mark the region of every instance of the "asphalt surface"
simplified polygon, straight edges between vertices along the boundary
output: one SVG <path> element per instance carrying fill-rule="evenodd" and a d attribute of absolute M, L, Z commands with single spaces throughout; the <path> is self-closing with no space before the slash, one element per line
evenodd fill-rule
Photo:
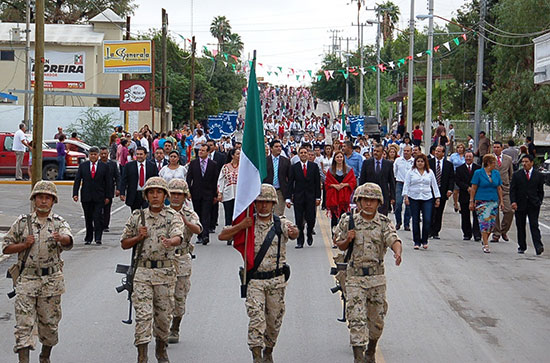
<path fill-rule="evenodd" d="M 511 241 L 491 245 L 491 254 L 483 254 L 479 243 L 462 241 L 458 216 L 450 205 L 444 217 L 444 228 L 439 241 L 430 241 L 428 250 L 413 251 L 410 232 L 399 231 L 404 246 L 403 263 L 399 268 L 394 265 L 391 252 L 386 255 L 389 309 L 379 351 L 378 362 L 547 362 L 550 351 L 547 343 L 550 332 L 550 259 L 547 254 L 536 258 L 530 239 L 525 256 L 516 254 L 515 226 L 510 234 Z M 135 362 L 136 351 L 133 345 L 133 327 L 120 323 L 127 318 L 128 308 L 125 294 L 117 294 L 114 289 L 122 276 L 114 273 L 116 263 L 128 263 L 131 252 L 120 249 L 119 236 L 130 211 L 125 206 L 112 216 L 111 232 L 105 234 L 103 246 L 84 246 L 81 230 L 84 226 L 80 204 L 70 201 L 70 186 L 59 186 L 60 202 L 54 210 L 68 219 L 76 236 L 74 249 L 63 253 L 67 293 L 62 296 L 63 316 L 60 326 L 60 342 L 52 351 L 52 361 L 61 363 L 88 362 Z M 197 259 L 193 263 L 192 285 L 182 326 L 180 344 L 169 346 L 168 352 L 172 362 L 251 362 L 246 340 L 248 321 L 243 301 L 239 296 L 238 266 L 243 262 L 240 255 L 231 247 L 213 237 L 209 246 L 196 246 Z M 328 291 L 335 283 L 328 273 L 332 251 L 329 241 L 328 220 L 320 210 L 314 244 L 301 250 L 293 249 L 294 242 L 289 242 L 288 259 L 293 271 L 286 294 L 286 313 L 274 357 L 277 362 L 349 362 L 353 360 L 346 326 L 335 319 L 341 316 L 341 299 Z M 13 352 L 13 302 L 4 295 L 11 290 L 11 281 L 0 279 L 0 362 L 17 362 Z M 29 185 L 0 187 L 2 219 L 28 211 Z M 550 229 L 540 226 L 544 241 L 550 241 Z M 12 257 L 0 263 L 2 274 L 13 261 Z M 149 346 L 150 361 L 154 361 L 154 345 Z M 546 211 L 540 216 L 547 222 L 549 215 Z M 123 205 L 117 200 L 112 210 Z M 38 353 L 33 351 L 32 360 L 36 361 Z M 292 211 L 287 209 L 287 215 L 292 218 Z"/>

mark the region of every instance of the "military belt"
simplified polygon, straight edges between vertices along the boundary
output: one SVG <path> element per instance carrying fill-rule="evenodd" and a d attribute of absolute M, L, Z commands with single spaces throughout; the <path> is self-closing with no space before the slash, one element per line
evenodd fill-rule
<path fill-rule="evenodd" d="M 353 267 L 349 266 L 351 267 L 347 270 L 350 275 L 357 276 L 367 276 L 380 275 L 378 268 L 374 267 Z"/>
<path fill-rule="evenodd" d="M 164 268 L 173 267 L 173 263 L 172 260 L 145 260 L 143 261 L 139 261 L 138 263 L 138 267 L 151 268 Z"/>
<path fill-rule="evenodd" d="M 24 275 L 43 276 L 47 276 L 55 273 L 61 270 L 61 267 L 58 265 L 54 266 L 39 268 L 32 268 L 28 267 L 24 269 L 23 274 Z"/>
<path fill-rule="evenodd" d="M 251 275 L 250 279 L 264 280 L 274 278 L 283 275 L 283 270 L 282 268 L 277 271 L 277 270 L 262 272 L 255 272 L 255 273 Z"/>
<path fill-rule="evenodd" d="M 185 255 L 189 253 L 189 248 L 178 248 L 176 249 L 175 250 L 175 254 L 181 256 Z"/>

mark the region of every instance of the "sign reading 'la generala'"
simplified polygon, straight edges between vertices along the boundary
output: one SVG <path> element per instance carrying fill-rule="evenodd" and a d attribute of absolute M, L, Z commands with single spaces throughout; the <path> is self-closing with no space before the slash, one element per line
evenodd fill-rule
<path fill-rule="evenodd" d="M 136 73 L 151 73 L 151 41 L 104 41 L 103 46 L 103 73 L 125 73 L 129 74 Z"/>

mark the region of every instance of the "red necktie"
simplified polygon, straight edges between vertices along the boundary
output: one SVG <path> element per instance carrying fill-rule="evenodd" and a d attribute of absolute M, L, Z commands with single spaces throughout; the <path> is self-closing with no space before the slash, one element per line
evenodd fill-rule
<path fill-rule="evenodd" d="M 95 163 L 92 163 L 91 174 L 92 178 L 95 178 L 96 170 Z"/>
<path fill-rule="evenodd" d="M 499 156 L 497 157 L 498 163 L 498 167 L 501 167 L 501 157 Z"/>
<path fill-rule="evenodd" d="M 145 182 L 145 173 L 143 164 L 140 165 L 139 180 L 139 186 L 142 187 L 144 186 Z"/>
<path fill-rule="evenodd" d="M 306 164 L 303 165 L 303 170 L 304 178 L 307 178 L 307 171 Z"/>
<path fill-rule="evenodd" d="M 158 171 L 160 171 L 162 167 L 162 165 L 160 161 L 158 163 Z"/>
<path fill-rule="evenodd" d="M 526 171 L 526 175 L 528 182 L 530 179 L 530 175 L 529 171 Z"/>

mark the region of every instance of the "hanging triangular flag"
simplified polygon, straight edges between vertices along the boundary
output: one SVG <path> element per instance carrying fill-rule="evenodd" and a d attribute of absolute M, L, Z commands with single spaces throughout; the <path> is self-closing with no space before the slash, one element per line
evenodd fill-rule
<path fill-rule="evenodd" d="M 398 65 L 402 65 L 405 64 L 405 59 L 403 58 L 398 60 Z"/>
<path fill-rule="evenodd" d="M 215 62 L 215 58 L 214 57 L 210 57 L 213 62 Z"/>
<path fill-rule="evenodd" d="M 226 62 L 228 59 L 228 54 L 227 53 L 223 53 L 223 57 L 224 55 Z"/>
<path fill-rule="evenodd" d="M 331 75 L 329 71 L 328 70 L 324 70 L 324 73 L 327 81 L 329 80 Z"/>
<path fill-rule="evenodd" d="M 295 71 L 293 68 L 290 68 L 291 71 L 294 75 Z"/>
<path fill-rule="evenodd" d="M 413 56 L 410 55 L 405 58 L 408 60 L 413 60 Z"/>
<path fill-rule="evenodd" d="M 442 45 L 449 51 L 451 51 L 451 48 L 449 42 L 447 42 Z"/>
<path fill-rule="evenodd" d="M 272 73 L 273 72 L 267 71 L 268 76 L 270 76 Z"/>
<path fill-rule="evenodd" d="M 278 77 L 278 73 L 276 72 L 273 73 Z"/>
<path fill-rule="evenodd" d="M 331 76 L 329 77 L 334 79 L 333 72 L 334 74 L 334 70 L 330 70 L 328 71 L 330 75 Z"/>
<path fill-rule="evenodd" d="M 352 72 L 353 75 L 357 76 L 360 74 L 357 72 Z"/>
<path fill-rule="evenodd" d="M 213 50 L 212 53 L 214 57 L 216 57 L 218 53 L 218 51 L 217 50 Z"/>
<path fill-rule="evenodd" d="M 308 73 L 311 78 L 312 76 L 312 70 L 307 70 Z"/>
<path fill-rule="evenodd" d="M 296 75 L 296 79 L 299 80 L 300 76 L 301 75 Z"/>
<path fill-rule="evenodd" d="M 207 52 L 208 52 L 208 48 L 205 46 L 203 46 L 204 51 Z"/>
<path fill-rule="evenodd" d="M 364 75 L 366 73 L 366 69 L 364 67 L 360 67 L 359 69 L 362 74 Z"/>
<path fill-rule="evenodd" d="M 387 69 L 386 68 L 383 64 L 378 64 L 378 68 L 383 72 Z"/>
<path fill-rule="evenodd" d="M 440 45 L 436 46 L 434 48 L 435 53 L 436 51 L 437 53 L 440 47 Z"/>
<path fill-rule="evenodd" d="M 234 72 L 236 69 L 236 65 L 235 64 L 231 64 L 231 65 L 233 69 Z"/>
<path fill-rule="evenodd" d="M 426 50 L 425 53 L 431 56 L 432 55 L 432 51 L 430 50 Z"/>
<path fill-rule="evenodd" d="M 252 61 L 249 60 L 248 63 L 251 68 L 252 66 Z"/>
<path fill-rule="evenodd" d="M 462 33 L 462 37 L 466 42 L 467 38 L 467 37 L 465 33 L 463 35 Z"/>
<path fill-rule="evenodd" d="M 278 66 L 277 68 L 278 68 L 281 73 L 282 71 L 282 67 Z"/>
<path fill-rule="evenodd" d="M 423 56 L 423 52 L 419 53 L 418 53 L 415 55 L 419 58 Z"/>
<path fill-rule="evenodd" d="M 263 67 L 263 64 L 262 63 L 258 63 L 259 66 Z"/>
<path fill-rule="evenodd" d="M 322 79 L 322 75 L 317 75 L 317 81 L 320 81 Z"/>
<path fill-rule="evenodd" d="M 348 71 L 353 73 L 353 71 L 354 73 L 356 69 L 353 67 L 348 67 Z"/>
<path fill-rule="evenodd" d="M 344 72 L 342 73 L 345 79 L 347 79 L 349 76 L 349 72 Z"/>
<path fill-rule="evenodd" d="M 459 38 L 454 38 L 453 40 L 458 47 L 459 44 Z"/>
<path fill-rule="evenodd" d="M 376 67 L 374 66 L 372 66 L 369 68 L 373 70 L 372 71 L 376 72 Z"/>
<path fill-rule="evenodd" d="M 238 62 L 238 57 L 234 55 L 229 55 L 236 61 L 234 62 Z"/>
<path fill-rule="evenodd" d="M 391 61 L 390 60 L 389 65 L 393 70 L 395 67 L 395 65 L 393 61 Z"/>

